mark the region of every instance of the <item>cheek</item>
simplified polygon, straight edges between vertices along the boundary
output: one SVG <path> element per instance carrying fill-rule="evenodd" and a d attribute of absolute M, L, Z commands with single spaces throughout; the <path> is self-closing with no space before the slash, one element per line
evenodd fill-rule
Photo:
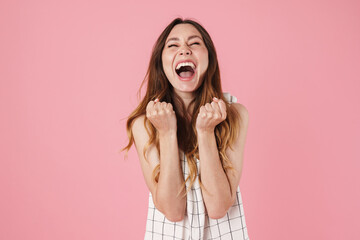
<path fill-rule="evenodd" d="M 207 49 L 204 49 L 201 54 L 202 58 L 202 60 L 205 66 L 209 66 L 208 65 L 209 60 L 208 53 Z"/>
<path fill-rule="evenodd" d="M 203 61 L 203 69 L 201 69 L 205 72 L 208 68 L 209 63 L 208 56 L 204 56 Z"/>
<path fill-rule="evenodd" d="M 162 58 L 162 62 L 164 70 L 167 69 L 171 68 L 171 58 L 169 56 L 163 55 Z"/>
<path fill-rule="evenodd" d="M 163 57 L 162 62 L 163 71 L 166 73 L 168 73 L 170 67 L 169 66 L 169 62 L 165 59 Z"/>

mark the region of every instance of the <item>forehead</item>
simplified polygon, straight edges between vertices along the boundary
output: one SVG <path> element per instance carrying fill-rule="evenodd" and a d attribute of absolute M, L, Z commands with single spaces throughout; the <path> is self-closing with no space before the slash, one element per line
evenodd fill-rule
<path fill-rule="evenodd" d="M 202 38 L 200 32 L 191 24 L 178 24 L 174 26 L 169 35 L 167 38 L 167 40 L 170 38 L 182 38 L 182 37 L 187 39 L 188 36 L 196 35 Z"/>

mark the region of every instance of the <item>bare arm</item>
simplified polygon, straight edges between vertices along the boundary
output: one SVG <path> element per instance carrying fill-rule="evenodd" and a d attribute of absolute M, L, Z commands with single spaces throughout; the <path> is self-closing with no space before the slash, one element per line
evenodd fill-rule
<path fill-rule="evenodd" d="M 184 193 L 184 189 L 178 197 L 177 195 L 180 190 L 184 180 L 180 163 L 177 138 L 176 133 L 176 122 L 174 123 L 174 114 L 172 110 L 172 106 L 160 103 L 155 104 L 151 101 L 152 103 L 148 105 L 147 115 L 152 124 L 160 129 L 159 134 L 160 156 L 154 144 L 149 147 L 147 151 L 148 163 L 143 156 L 143 151 L 144 147 L 148 141 L 149 137 L 144 126 L 144 120 L 145 116 L 141 116 L 135 120 L 132 130 L 133 131 L 135 144 L 139 158 L 146 183 L 152 195 L 156 208 L 164 214 L 169 221 L 179 221 L 183 219 L 185 213 L 186 203 L 186 198 L 180 196 Z M 152 180 L 152 173 L 154 169 L 161 161 L 159 178 L 157 183 Z"/>
<path fill-rule="evenodd" d="M 204 200 L 209 216 L 214 219 L 222 218 L 233 204 L 235 200 L 237 187 L 239 183 L 241 175 L 243 158 L 243 153 L 245 142 L 248 120 L 248 116 L 246 108 L 239 104 L 232 104 L 239 112 L 242 117 L 243 121 L 240 125 L 240 132 L 238 138 L 233 146 L 234 150 L 227 149 L 226 153 L 233 166 L 237 172 L 233 175 L 225 172 L 222 167 L 216 142 L 214 130 L 214 124 L 223 121 L 226 117 L 226 113 L 219 102 L 217 106 L 213 101 L 211 107 L 208 105 L 198 114 L 206 113 L 206 117 L 198 120 L 202 122 L 208 121 L 208 124 L 198 124 L 203 126 L 197 129 L 198 135 L 200 166 L 201 181 L 205 187 L 209 192 L 203 191 Z M 220 112 L 220 116 L 213 116 L 219 114 Z"/>
<path fill-rule="evenodd" d="M 180 163 L 178 147 L 177 138 L 176 132 L 166 132 L 159 135 L 160 139 L 160 157 L 161 161 L 160 170 L 160 174 L 159 179 L 156 190 L 156 200 L 158 205 L 163 211 L 169 220 L 174 221 L 179 221 L 183 219 L 185 213 L 186 203 L 186 199 L 187 198 L 180 196 L 184 194 L 184 189 L 178 197 L 177 195 L 179 192 L 184 181 L 183 173 L 181 167 Z"/>

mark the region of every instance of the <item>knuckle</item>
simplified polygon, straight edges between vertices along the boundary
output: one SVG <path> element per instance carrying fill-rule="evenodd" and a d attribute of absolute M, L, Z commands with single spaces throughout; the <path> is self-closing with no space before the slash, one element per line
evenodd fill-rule
<path fill-rule="evenodd" d="M 150 108 L 153 103 L 152 102 L 151 100 L 147 105 L 146 109 L 147 107 L 147 109 Z"/>

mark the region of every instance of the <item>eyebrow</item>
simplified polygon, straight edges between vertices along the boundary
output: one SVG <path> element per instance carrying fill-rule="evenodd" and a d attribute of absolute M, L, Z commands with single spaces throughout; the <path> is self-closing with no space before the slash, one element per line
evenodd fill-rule
<path fill-rule="evenodd" d="M 197 35 L 193 35 L 188 37 L 188 41 L 194 38 L 200 38 L 202 41 L 202 38 Z M 174 41 L 179 41 L 179 38 L 175 37 L 171 37 L 173 38 L 169 38 L 166 43 L 166 45 L 169 41 L 176 40 Z"/>

